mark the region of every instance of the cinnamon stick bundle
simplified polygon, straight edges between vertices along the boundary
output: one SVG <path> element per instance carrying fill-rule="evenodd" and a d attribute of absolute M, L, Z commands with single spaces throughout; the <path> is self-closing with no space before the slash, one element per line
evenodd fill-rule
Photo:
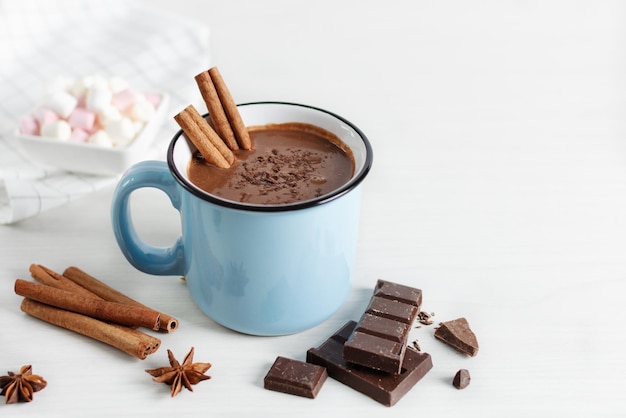
<path fill-rule="evenodd" d="M 195 80 L 209 112 L 210 125 L 191 104 L 173 117 L 189 139 L 202 155 L 207 162 L 221 168 L 229 168 L 235 160 L 234 151 L 241 149 L 248 150 L 252 149 L 252 140 L 240 114 L 237 106 L 217 67 L 213 67 L 196 75 Z"/>
<path fill-rule="evenodd" d="M 155 352 L 160 346 L 161 341 L 157 338 L 134 329 L 108 323 L 83 315 L 58 308 L 26 298 L 22 301 L 21 307 L 22 311 L 34 317 L 54 325 L 64 328 L 105 343 L 135 357 L 143 360 L 150 354 Z"/>
<path fill-rule="evenodd" d="M 91 297 L 45 285 L 29 282 L 21 279 L 17 279 L 14 287 L 15 293 L 26 298 L 58 308 L 81 314 L 104 321 L 132 327 L 144 327 L 155 330 L 159 330 L 160 322 L 160 316 L 158 312 L 144 307 L 130 306 Z"/>
<path fill-rule="evenodd" d="M 116 290 L 94 277 L 79 268 L 74 266 L 70 266 L 63 271 L 63 276 L 74 283 L 107 301 L 142 308 L 149 308 L 139 302 Z M 160 319 L 159 331 L 172 332 L 178 327 L 178 322 L 174 317 L 159 311 Z"/>

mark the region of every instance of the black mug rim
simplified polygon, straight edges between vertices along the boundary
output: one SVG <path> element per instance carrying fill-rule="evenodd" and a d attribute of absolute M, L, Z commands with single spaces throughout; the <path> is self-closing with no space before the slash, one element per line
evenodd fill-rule
<path fill-rule="evenodd" d="M 364 179 L 370 171 L 373 160 L 372 147 L 367 137 L 358 127 L 346 119 L 332 112 L 314 106 L 282 101 L 257 101 L 238 104 L 238 107 L 263 104 L 273 104 L 294 106 L 306 108 L 325 113 L 341 121 L 349 126 L 358 134 L 362 141 L 366 152 L 364 164 L 360 171 L 345 184 L 331 192 L 317 198 L 288 204 L 272 205 L 251 204 L 222 199 L 206 192 L 190 184 L 186 178 L 180 173 L 173 160 L 174 149 L 177 142 L 183 135 L 182 128 L 175 134 L 170 143 L 167 153 L 167 163 L 170 171 L 179 184 L 185 189 L 199 198 L 217 205 L 238 210 L 258 212 L 281 212 L 299 210 L 314 207 L 328 203 L 346 194 L 358 186 Z"/>

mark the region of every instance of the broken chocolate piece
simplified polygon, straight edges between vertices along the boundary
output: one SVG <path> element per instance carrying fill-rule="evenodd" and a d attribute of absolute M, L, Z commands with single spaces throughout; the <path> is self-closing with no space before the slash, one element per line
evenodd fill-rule
<path fill-rule="evenodd" d="M 386 406 L 393 406 L 423 377 L 432 369 L 432 360 L 430 354 L 417 352 L 411 347 L 407 347 L 402 366 L 401 372 L 397 374 L 390 374 L 350 363 L 343 358 L 343 348 L 347 339 L 352 333 L 358 324 L 354 321 L 350 321 L 318 347 L 309 349 L 307 353 L 307 362 L 326 367 L 329 376 L 334 379 L 368 396 Z"/>
<path fill-rule="evenodd" d="M 266 389 L 309 398 L 315 398 L 319 392 L 328 375 L 325 368 L 317 365 L 278 356 L 264 379 L 264 388 Z"/>
<path fill-rule="evenodd" d="M 462 389 L 466 388 L 469 384 L 471 379 L 469 372 L 467 369 L 461 369 L 459 370 L 458 370 L 454 377 L 452 382 L 453 386 L 457 388 L 458 389 Z"/>
<path fill-rule="evenodd" d="M 412 324 L 419 311 L 422 298 L 421 290 L 387 281 L 378 280 L 369 305 L 359 322 L 356 328 L 344 346 L 343 356 L 348 361 L 363 366 L 390 373 L 400 373 L 406 349 L 408 336 Z"/>
<path fill-rule="evenodd" d="M 454 348 L 460 352 L 474 357 L 477 353 L 479 348 L 476 336 L 470 328 L 468 321 L 462 317 L 451 321 L 442 322 L 435 331 L 434 336 L 438 339 Z"/>

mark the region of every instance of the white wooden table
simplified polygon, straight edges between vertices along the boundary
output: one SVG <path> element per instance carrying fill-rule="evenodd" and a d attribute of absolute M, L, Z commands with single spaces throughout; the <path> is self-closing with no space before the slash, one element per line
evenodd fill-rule
<path fill-rule="evenodd" d="M 183 283 L 177 277 L 152 277 L 132 269 L 116 246 L 109 219 L 111 188 L 15 225 L 0 226 L 0 374 L 28 363 L 49 382 L 30 404 L 0 405 L 0 417 L 249 416 L 319 417 L 328 415 L 430 417 L 626 416 L 626 315 L 623 302 L 626 289 L 626 3 L 615 1 L 488 1 L 484 2 L 368 1 L 206 1 L 170 2 L 162 0 L 150 4 L 211 25 L 212 63 L 219 66 L 237 101 L 286 100 L 319 106 L 343 115 L 366 132 L 375 150 L 373 170 L 364 185 L 361 231 L 353 290 L 342 309 L 323 324 L 296 335 L 266 338 L 241 335 L 219 327 L 194 307 Z M 432 326 L 413 330 L 411 335 L 433 359 L 434 369 L 394 407 L 387 408 L 329 378 L 315 401 L 263 390 L 263 377 L 277 355 L 300 359 L 349 319 L 359 319 L 378 277 L 423 289 L 425 310 L 435 312 L 435 322 L 466 316 L 482 345 L 476 358 L 464 358 L 432 338 Z M 30 263 L 40 263 L 59 270 L 75 264 L 135 298 L 178 317 L 181 329 L 163 338 L 163 349 L 142 362 L 109 347 L 29 318 L 19 311 L 20 298 L 12 293 L 15 278 L 27 278 Z M 211 379 L 171 400 L 167 386 L 153 383 L 143 369 L 166 365 L 166 347 L 181 358 L 194 345 L 197 360 L 212 362 Z M 169 245 L 180 231 L 177 215 L 161 193 L 144 190 L 132 201 L 143 238 L 155 244 Z M 471 386 L 460 392 L 451 386 L 452 375 L 460 368 L 470 369 Z"/>

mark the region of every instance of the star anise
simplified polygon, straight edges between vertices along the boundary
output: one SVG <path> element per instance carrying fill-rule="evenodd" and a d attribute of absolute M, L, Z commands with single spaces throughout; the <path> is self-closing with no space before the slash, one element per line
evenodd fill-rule
<path fill-rule="evenodd" d="M 6 396 L 6 404 L 21 402 L 28 402 L 32 401 L 34 392 L 39 391 L 46 387 L 47 383 L 41 376 L 32 374 L 32 365 L 26 365 L 21 367 L 19 374 L 9 371 L 7 376 L 0 376 L 0 395 Z"/>
<path fill-rule="evenodd" d="M 147 369 L 146 372 L 153 376 L 154 382 L 165 383 L 171 386 L 171 396 L 174 397 L 181 391 L 183 386 L 193 392 L 192 386 L 204 380 L 210 379 L 210 376 L 203 374 L 211 367 L 211 363 L 193 363 L 194 347 L 192 347 L 185 357 L 182 365 L 176 360 L 172 352 L 168 349 L 168 357 L 171 367 L 164 367 L 153 369 Z"/>

